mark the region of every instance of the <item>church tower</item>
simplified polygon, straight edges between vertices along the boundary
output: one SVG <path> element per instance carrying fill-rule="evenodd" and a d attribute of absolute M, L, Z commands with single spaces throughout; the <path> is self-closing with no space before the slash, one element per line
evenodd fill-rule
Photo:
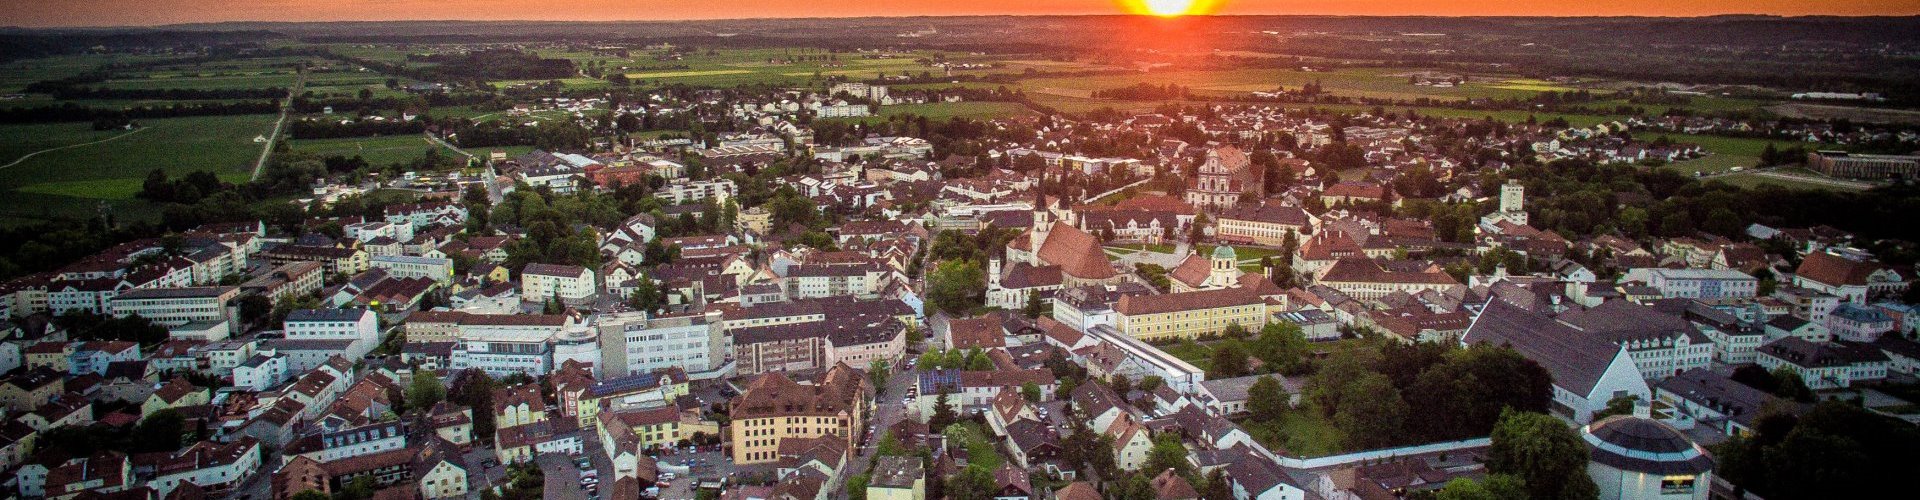
<path fill-rule="evenodd" d="M 1211 266 L 1209 280 L 1214 287 L 1227 287 L 1237 282 L 1240 274 L 1237 264 L 1237 255 L 1232 247 L 1225 245 L 1220 245 L 1213 250 L 1210 260 Z"/>
<path fill-rule="evenodd" d="M 1035 185 L 1036 198 L 1034 202 L 1032 217 L 1032 228 L 1029 240 L 1030 259 L 1028 264 L 1036 266 L 1045 265 L 1041 261 L 1039 255 L 1042 248 L 1048 237 L 1053 224 L 1051 211 L 1047 203 L 1044 187 L 1045 175 L 1042 173 L 1041 180 Z"/>

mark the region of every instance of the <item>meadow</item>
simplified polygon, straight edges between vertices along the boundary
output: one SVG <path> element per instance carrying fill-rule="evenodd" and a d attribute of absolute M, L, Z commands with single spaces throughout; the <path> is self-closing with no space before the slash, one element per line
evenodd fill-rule
<path fill-rule="evenodd" d="M 293 151 L 308 152 L 323 156 L 339 155 L 347 157 L 360 156 L 372 165 L 385 165 L 393 163 L 406 164 L 425 156 L 427 150 L 441 147 L 418 135 L 328 139 L 296 139 L 288 142 Z M 452 154 L 449 150 L 442 153 Z"/>

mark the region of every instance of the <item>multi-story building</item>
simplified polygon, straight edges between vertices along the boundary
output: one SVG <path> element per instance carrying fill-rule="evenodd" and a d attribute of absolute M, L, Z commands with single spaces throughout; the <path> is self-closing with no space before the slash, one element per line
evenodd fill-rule
<path fill-rule="evenodd" d="M 1827 330 L 1835 338 L 1856 342 L 1869 343 L 1895 328 L 1894 320 L 1879 308 L 1869 307 L 1846 303 L 1839 306 L 1828 317 Z"/>
<path fill-rule="evenodd" d="M 787 297 L 800 299 L 842 296 L 851 296 L 863 299 L 877 298 L 886 282 L 887 269 L 872 261 L 852 264 L 803 264 L 789 267 L 784 281 Z"/>
<path fill-rule="evenodd" d="M 368 261 L 371 268 L 386 269 L 391 278 L 428 278 L 444 286 L 453 281 L 453 261 L 448 258 L 394 255 L 390 256 L 372 256 Z"/>
<path fill-rule="evenodd" d="M 180 330 L 187 337 L 212 341 L 226 338 L 230 331 L 227 325 L 232 319 L 228 305 L 239 295 L 239 287 L 220 287 L 155 288 L 130 290 L 115 296 L 110 303 L 113 315 L 121 317 L 137 315 L 174 330 Z"/>
<path fill-rule="evenodd" d="M 1114 308 L 1116 329 L 1135 338 L 1150 341 L 1178 339 L 1189 339 L 1220 334 L 1231 324 L 1237 324 L 1249 331 L 1258 331 L 1267 321 L 1266 303 L 1264 298 L 1251 290 L 1240 288 L 1224 288 L 1183 293 L 1147 296 L 1121 296 Z"/>
<path fill-rule="evenodd" d="M 1462 345 L 1486 344 L 1509 347 L 1546 369 L 1552 378 L 1553 411 L 1577 422 L 1590 422 L 1595 413 L 1602 411 L 1615 399 L 1634 398 L 1642 402 L 1650 401 L 1651 389 L 1627 349 L 1600 336 L 1581 331 L 1551 317 L 1516 306 L 1506 299 L 1494 298 L 1462 337 Z"/>
<path fill-rule="evenodd" d="M 369 254 L 362 250 L 325 246 L 309 246 L 285 244 L 260 252 L 272 265 L 279 266 L 295 262 L 320 262 L 328 274 L 338 274 L 353 275 L 367 269 Z"/>
<path fill-rule="evenodd" d="M 781 441 L 792 438 L 832 437 L 845 440 L 849 449 L 855 447 L 857 435 L 865 428 L 864 420 L 872 388 L 866 377 L 850 366 L 836 365 L 810 384 L 797 382 L 782 373 L 768 373 L 754 380 L 741 395 L 734 398 L 730 436 L 733 464 L 758 464 L 778 461 Z"/>
<path fill-rule="evenodd" d="M 590 340 L 584 345 L 596 349 L 598 344 L 591 341 L 594 337 L 583 324 L 566 315 L 467 315 L 460 323 L 457 343 L 451 352 L 449 362 L 453 370 L 478 368 L 494 376 L 504 376 L 518 372 L 547 373 L 556 365 L 556 340 L 565 337 L 583 337 Z"/>
<path fill-rule="evenodd" d="M 541 302 L 556 299 L 569 304 L 582 304 L 591 302 L 595 295 L 597 288 L 594 272 L 583 267 L 540 263 L 531 263 L 524 268 L 521 277 L 521 296 L 524 301 Z"/>
<path fill-rule="evenodd" d="M 1264 169 L 1253 167 L 1247 155 L 1238 149 L 1231 147 L 1222 147 L 1209 150 L 1204 161 L 1185 193 L 1187 204 L 1202 208 L 1226 208 L 1235 205 L 1244 193 L 1250 193 L 1257 199 L 1265 197 Z"/>
<path fill-rule="evenodd" d="M 1815 390 L 1846 388 L 1857 382 L 1869 382 L 1885 379 L 1889 366 L 1890 359 L 1883 351 L 1870 345 L 1846 341 L 1812 342 L 1798 337 L 1788 336 L 1767 343 L 1759 349 L 1756 364 L 1771 371 L 1784 367 L 1797 371 L 1808 388 Z"/>
<path fill-rule="evenodd" d="M 600 370 L 609 377 L 648 373 L 667 368 L 682 369 L 699 379 L 719 375 L 727 354 L 722 333 L 722 314 L 717 310 L 708 313 L 672 316 L 654 316 L 641 312 L 602 314 L 596 321 L 603 363 Z"/>
<path fill-rule="evenodd" d="M 1613 300 L 1585 310 L 1571 310 L 1555 317 L 1558 322 L 1580 330 L 1581 334 L 1603 339 L 1626 349 L 1644 379 L 1656 381 L 1690 369 L 1708 367 L 1712 359 L 1714 346 L 1708 338 L 1682 317 L 1662 312 L 1651 307 L 1624 300 Z"/>
<path fill-rule="evenodd" d="M 697 203 L 711 198 L 717 205 L 737 195 L 737 188 L 733 180 L 723 179 L 716 180 L 675 182 L 661 188 L 655 195 L 677 204 Z"/>
<path fill-rule="evenodd" d="M 1839 254 L 1832 251 L 1820 251 L 1807 254 L 1794 274 L 1794 285 L 1840 297 L 1840 301 L 1861 305 L 1867 304 L 1867 299 L 1872 295 L 1904 291 L 1908 283 L 1895 270 L 1875 262 Z"/>
<path fill-rule="evenodd" d="M 379 322 L 375 313 L 367 308 L 355 307 L 342 309 L 313 309 L 297 310 L 289 313 L 284 323 L 285 339 L 289 341 L 349 341 L 344 352 L 338 353 L 350 359 L 359 359 L 378 346 L 381 340 Z"/>
<path fill-rule="evenodd" d="M 1239 205 L 1223 210 L 1218 214 L 1215 237 L 1222 243 L 1248 244 L 1270 246 L 1282 246 L 1289 235 L 1293 235 L 1297 245 L 1299 236 L 1314 227 L 1313 216 L 1296 206 L 1272 204 L 1256 205 Z"/>
<path fill-rule="evenodd" d="M 1366 258 L 1347 258 L 1337 260 L 1317 274 L 1316 282 L 1337 290 L 1359 300 L 1374 300 L 1396 293 L 1416 294 L 1424 291 L 1435 290 L 1442 291 L 1460 284 L 1434 264 L 1416 271 L 1386 269 L 1380 262 Z"/>
<path fill-rule="evenodd" d="M 276 305 L 287 299 L 309 295 L 319 291 L 322 285 L 324 265 L 317 262 L 291 262 L 277 267 L 266 274 L 254 278 L 240 285 L 242 292 L 266 296 Z"/>
<path fill-rule="evenodd" d="M 1758 288 L 1758 279 L 1737 270 L 1683 269 L 1672 269 L 1658 268 L 1649 270 L 1647 274 L 1648 284 L 1670 298 L 1726 299 L 1733 298 L 1750 298 L 1756 295 Z"/>

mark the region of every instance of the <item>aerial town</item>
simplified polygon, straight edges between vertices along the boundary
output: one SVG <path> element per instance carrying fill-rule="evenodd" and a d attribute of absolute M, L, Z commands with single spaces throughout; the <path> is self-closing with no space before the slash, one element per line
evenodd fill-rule
<path fill-rule="evenodd" d="M 1148 105 L 1076 109 L 1047 104 L 1038 85 L 1002 87 L 966 76 L 1004 63 L 927 60 L 927 76 L 829 77 L 764 85 L 687 85 L 617 72 L 685 71 L 673 61 L 728 53 L 665 46 L 629 47 L 655 69 L 582 64 L 601 88 L 537 77 L 516 87 L 422 74 L 485 57 L 518 72 L 542 64 L 533 47 L 473 49 L 337 41 L 324 48 L 162 60 L 205 67 L 264 58 L 308 59 L 270 108 L 95 123 L 94 130 L 133 148 L 178 120 L 263 116 L 266 133 L 242 132 L 245 168 L 232 172 L 137 166 L 126 193 L 6 235 L 0 277 L 0 497 L 40 499 L 1047 499 L 1232 500 L 1849 498 L 1887 494 L 1920 457 L 1920 226 L 1914 222 L 1920 124 L 1729 113 L 1572 111 L 1530 101 L 1329 103 L 1319 80 L 1228 100 L 1172 85 L 1113 86 L 1076 99 Z M 373 96 L 313 94 L 329 71 L 398 75 Z M 791 53 L 809 64 L 924 58 L 923 51 L 881 47 Z M 21 101 L 119 89 L 80 77 L 29 85 Z M 1475 87 L 1474 78 L 1417 75 L 1370 82 L 1440 93 Z M 387 135 L 417 157 L 382 165 L 376 148 L 308 149 Z M 14 184 L 15 203 L 56 203 L 44 184 Z M 986 103 L 1018 111 L 929 117 L 924 111 Z M 902 21 L 902 40 L 937 39 L 952 32 Z M 1879 94 L 1782 95 L 1781 101 L 1878 99 Z M 403 51 L 411 67 L 368 54 Z"/>

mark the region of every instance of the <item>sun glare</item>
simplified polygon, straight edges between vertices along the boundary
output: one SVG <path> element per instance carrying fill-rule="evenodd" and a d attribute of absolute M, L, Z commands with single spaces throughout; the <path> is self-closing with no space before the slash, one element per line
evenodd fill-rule
<path fill-rule="evenodd" d="M 1174 17 L 1192 13 L 1196 0 L 1139 0 L 1147 14 L 1164 17 Z"/>

